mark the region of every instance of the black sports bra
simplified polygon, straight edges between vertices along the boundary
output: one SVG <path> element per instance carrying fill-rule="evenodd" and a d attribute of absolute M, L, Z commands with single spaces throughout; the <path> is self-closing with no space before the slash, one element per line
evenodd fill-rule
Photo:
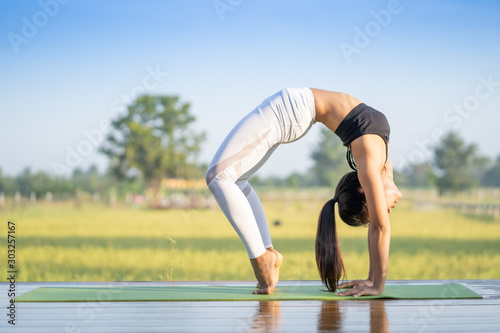
<path fill-rule="evenodd" d="M 388 157 L 388 147 L 390 132 L 390 126 L 384 114 L 365 104 L 361 103 L 352 109 L 346 116 L 335 131 L 342 141 L 344 146 L 348 147 L 346 157 L 349 165 L 353 170 L 357 170 L 355 162 L 350 149 L 351 142 L 363 135 L 370 134 L 375 134 L 380 136 L 386 143 L 386 162 Z"/>

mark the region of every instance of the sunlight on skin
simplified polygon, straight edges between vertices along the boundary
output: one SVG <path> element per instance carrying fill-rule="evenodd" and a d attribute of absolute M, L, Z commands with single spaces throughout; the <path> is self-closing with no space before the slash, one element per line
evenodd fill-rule
<path fill-rule="evenodd" d="M 276 260 L 274 268 L 273 280 L 273 284 L 276 285 L 279 280 L 279 273 L 280 267 L 283 261 L 283 256 L 277 251 L 273 248 L 271 247 L 266 250 L 268 250 L 274 252 L 276 256 Z M 260 289 L 260 283 L 258 282 L 256 286 L 256 289 Z"/>
<path fill-rule="evenodd" d="M 264 254 L 257 258 L 251 259 L 251 263 L 254 270 L 255 275 L 258 281 L 257 290 L 253 291 L 253 294 L 271 294 L 274 290 L 279 279 L 279 270 L 283 260 L 283 256 L 277 251 L 271 247 L 266 250 Z"/>
<path fill-rule="evenodd" d="M 393 170 L 391 161 L 388 158 L 387 162 L 381 172 L 381 175 L 384 189 L 385 197 L 389 213 L 391 213 L 393 208 L 395 208 L 395 206 L 402 197 L 402 194 L 394 182 L 393 177 Z"/>
<path fill-rule="evenodd" d="M 264 254 L 256 258 L 250 259 L 252 267 L 254 271 L 255 276 L 259 284 L 259 289 L 254 291 L 253 290 L 253 294 L 271 294 L 274 290 L 275 286 L 274 279 L 274 270 L 276 262 L 276 254 L 272 251 L 266 250 Z"/>

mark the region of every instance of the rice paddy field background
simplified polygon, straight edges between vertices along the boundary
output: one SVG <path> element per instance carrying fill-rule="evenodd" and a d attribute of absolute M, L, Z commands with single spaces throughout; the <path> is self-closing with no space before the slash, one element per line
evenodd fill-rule
<path fill-rule="evenodd" d="M 0 248 L 0 271 L 7 272 L 7 237 L 9 220 L 15 222 L 17 281 L 192 281 L 255 280 L 243 246 L 236 234 L 219 209 L 171 209 L 155 210 L 144 208 L 67 201 L 4 207 L 0 212 Z M 411 195 L 399 203 L 390 215 L 392 232 L 388 279 L 500 279 L 500 218 L 470 215 L 450 209 L 422 207 L 416 204 Z M 267 214 L 274 247 L 284 255 L 284 261 L 281 271 L 281 280 L 319 280 L 314 257 L 314 243 L 318 213 L 325 200 L 312 196 L 304 198 L 298 195 L 289 197 L 276 194 L 263 196 L 263 204 Z M 339 221 L 338 230 L 348 279 L 366 278 L 368 272 L 367 229 L 350 227 Z"/>

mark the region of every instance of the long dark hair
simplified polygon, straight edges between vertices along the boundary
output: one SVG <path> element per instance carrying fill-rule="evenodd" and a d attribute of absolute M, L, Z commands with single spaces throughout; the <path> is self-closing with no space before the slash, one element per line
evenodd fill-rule
<path fill-rule="evenodd" d="M 341 178 L 336 188 L 334 197 L 327 202 L 323 207 L 319 216 L 315 247 L 316 261 L 321 278 L 326 287 L 332 292 L 336 290 L 340 280 L 345 274 L 341 251 L 337 236 L 334 205 L 337 201 L 339 208 L 339 215 L 346 224 L 353 226 L 363 226 L 367 225 L 369 221 L 365 195 L 358 178 L 357 172 L 353 171 L 346 174 Z"/>

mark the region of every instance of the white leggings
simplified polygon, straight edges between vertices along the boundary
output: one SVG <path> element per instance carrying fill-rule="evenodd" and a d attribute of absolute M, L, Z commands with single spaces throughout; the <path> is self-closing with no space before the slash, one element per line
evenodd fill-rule
<path fill-rule="evenodd" d="M 263 254 L 272 243 L 267 221 L 259 198 L 247 180 L 264 164 L 279 144 L 292 142 L 305 135 L 315 121 L 315 115 L 314 96 L 309 88 L 295 88 L 283 90 L 268 98 L 239 122 L 228 135 L 216 153 L 208 169 L 206 176 L 207 185 L 213 194 L 221 209 L 241 239 L 247 251 L 249 258 L 255 258 Z"/>

